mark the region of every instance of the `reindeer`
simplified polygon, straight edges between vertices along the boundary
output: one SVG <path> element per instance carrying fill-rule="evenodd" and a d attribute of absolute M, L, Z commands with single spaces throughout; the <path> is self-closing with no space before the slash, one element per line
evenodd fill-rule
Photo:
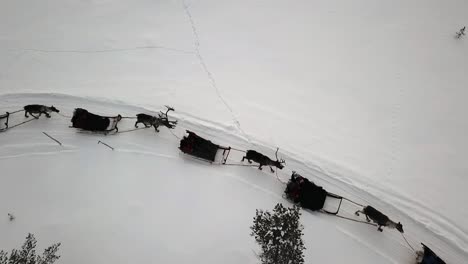
<path fill-rule="evenodd" d="M 269 166 L 271 170 L 271 172 L 275 172 L 274 171 L 271 166 L 274 166 L 280 169 L 281 169 L 285 166 L 282 164 L 286 162 L 283 159 L 279 160 L 277 155 L 279 148 L 277 148 L 277 150 L 275 154 L 276 156 L 276 161 L 274 161 L 268 157 L 258 152 L 253 150 L 249 150 L 246 152 L 246 156 L 243 157 L 242 160 L 247 159 L 249 163 L 252 163 L 251 159 L 252 160 L 260 164 L 261 165 L 257 168 L 261 171 L 263 166 Z"/>
<path fill-rule="evenodd" d="M 149 115 L 142 113 L 135 115 L 137 116 L 137 120 L 135 123 L 135 128 L 138 128 L 138 125 L 139 123 L 143 123 L 147 128 L 151 126 L 157 122 L 157 118 L 158 117 Z M 157 129 L 156 127 L 156 131 L 158 131 Z"/>
<path fill-rule="evenodd" d="M 358 217 L 360 212 L 361 213 L 365 214 L 367 221 L 370 222 L 371 220 L 377 224 L 378 226 L 378 231 L 382 232 L 383 231 L 382 226 L 384 226 L 397 229 L 399 232 L 404 233 L 402 224 L 400 222 L 396 223 L 389 219 L 389 217 L 379 211 L 371 206 L 367 206 L 363 207 L 363 209 L 355 212 L 355 213 Z"/>
<path fill-rule="evenodd" d="M 173 108 L 169 106 L 165 106 L 167 107 L 167 111 L 165 113 L 161 111 L 158 115 L 158 117 L 145 114 L 141 113 L 142 114 L 137 114 L 137 120 L 135 123 L 135 128 L 138 128 L 138 123 L 143 123 L 147 128 L 152 126 L 155 128 L 156 132 L 159 132 L 158 127 L 161 125 L 163 125 L 170 129 L 174 129 L 176 124 L 177 124 L 177 121 L 169 121 L 168 117 L 167 115 L 169 111 L 174 111 L 174 108 Z"/>
<path fill-rule="evenodd" d="M 47 118 L 50 118 L 51 117 L 49 113 L 52 112 L 58 112 L 60 111 L 53 106 L 49 107 L 44 105 L 32 104 L 33 105 L 28 105 L 24 106 L 25 114 L 26 119 L 28 117 L 28 113 L 32 116 L 37 119 L 43 114 L 45 114 Z M 39 114 L 38 116 L 32 115 L 34 114 Z"/>

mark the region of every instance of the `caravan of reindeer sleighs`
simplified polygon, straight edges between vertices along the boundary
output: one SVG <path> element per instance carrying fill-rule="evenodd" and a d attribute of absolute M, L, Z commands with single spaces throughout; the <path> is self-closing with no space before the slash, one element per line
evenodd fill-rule
<path fill-rule="evenodd" d="M 340 217 L 346 219 L 371 225 L 376 226 L 379 231 L 383 231 L 382 227 L 394 228 L 403 234 L 403 224 L 394 222 L 386 215 L 369 205 L 365 206 L 349 199 L 327 191 L 307 178 L 293 171 L 284 191 L 284 197 L 289 201 L 300 206 L 306 210 L 315 211 Z M 180 141 L 179 149 L 184 153 L 196 159 L 221 165 L 256 166 L 249 163 L 256 162 L 260 170 L 265 166 L 269 167 L 271 172 L 274 172 L 273 166 L 280 170 L 284 168 L 285 161 L 278 158 L 278 148 L 275 154 L 276 160 L 254 150 L 241 150 L 217 144 L 196 134 L 192 131 L 186 130 L 187 134 Z M 76 108 L 71 119 L 72 127 L 85 131 L 107 135 L 112 132 L 114 134 L 128 132 L 146 128 L 154 127 L 155 131 L 159 132 L 158 127 L 163 126 L 173 130 L 178 122 L 169 120 L 168 113 L 175 110 L 171 107 L 167 106 L 166 112 L 161 112 L 156 116 L 143 113 L 139 113 L 134 117 L 124 117 L 120 114 L 109 116 L 95 114 L 83 108 Z M 25 106 L 20 110 L 10 112 L 0 115 L 0 132 L 4 132 L 13 128 L 27 123 L 31 121 L 39 119 L 43 113 L 49 119 L 52 113 L 60 113 L 58 109 L 53 106 L 34 104 Z M 423 250 L 416 253 L 418 264 L 445 264 L 445 262 L 427 246 L 422 244 Z M 351 203 L 359 208 L 356 212 L 356 217 L 364 213 L 366 220 L 359 220 L 344 216 L 339 214 L 343 202 Z M 119 132 L 118 123 L 125 118 L 137 119 L 134 125 L 134 129 Z M 238 163 L 227 163 L 232 150 L 246 153 Z M 9 123 L 12 116 L 20 112 L 25 112 L 24 118 L 33 118 L 11 125 Z M 327 200 L 334 200 L 338 204 L 334 210 L 324 208 Z M 143 128 L 138 127 L 139 123 L 144 124 Z M 248 165 L 243 164 L 244 160 L 248 161 Z"/>

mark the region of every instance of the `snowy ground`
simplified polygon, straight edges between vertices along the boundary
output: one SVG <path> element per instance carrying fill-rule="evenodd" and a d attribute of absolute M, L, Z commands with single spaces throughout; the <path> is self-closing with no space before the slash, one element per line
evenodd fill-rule
<path fill-rule="evenodd" d="M 351 195 L 366 194 L 368 202 L 391 204 L 388 210 L 397 216 L 406 217 L 422 228 L 409 233 L 441 250 L 457 264 L 468 249 L 468 211 L 461 208 L 468 200 L 465 189 L 468 184 L 466 158 L 468 124 L 465 104 L 468 93 L 465 86 L 468 69 L 468 43 L 466 38 L 454 39 L 454 32 L 466 24 L 467 1 L 375 1 L 311 0 L 307 1 L 261 0 L 159 0 L 45 0 L 41 1 L 5 0 L 0 2 L 0 96 L 0 110 L 16 109 L 20 104 L 37 102 L 28 93 L 54 93 L 53 97 L 39 96 L 48 105 L 51 100 L 70 110 L 77 105 L 91 105 L 99 99 L 113 106 L 96 105 L 96 110 L 122 110 L 122 103 L 155 111 L 166 103 L 175 106 L 185 125 L 223 141 L 231 140 L 234 145 L 274 149 L 277 145 L 288 158 L 296 160 L 289 168 L 311 168 L 334 188 L 352 188 Z M 58 150 L 34 127 L 46 124 L 34 121 L 15 132 L 15 140 L 4 143 L 13 133 L 1 134 L 0 153 L 6 166 L 31 159 L 49 162 L 41 153 L 53 154 Z M 67 156 L 103 148 L 92 144 L 90 149 L 71 147 L 81 145 L 73 132 L 67 147 L 59 149 Z M 233 167 L 231 180 L 246 176 L 250 185 L 253 178 Z M 175 151 L 173 144 L 163 133 L 157 139 L 167 139 L 168 149 Z M 43 178 L 54 166 L 35 171 Z M 4 239 L 1 232 L 0 243 L 18 242 L 19 238 Z M 66 97 L 57 94 L 87 97 L 90 101 Z M 46 145 L 30 145 L 36 138 Z M 255 183 L 271 191 L 270 184 Z M 65 129 L 53 120 L 55 130 Z M 138 131 L 139 137 L 151 131 Z M 131 134 L 129 141 L 139 140 Z M 270 200 L 267 207 L 272 208 L 274 203 Z M 332 236 L 331 240 L 344 239 Z"/>
<path fill-rule="evenodd" d="M 184 129 L 194 130 L 217 143 L 243 149 L 253 147 L 250 143 L 232 134 L 223 127 L 186 119 L 179 114 L 180 123 L 173 135 L 165 128 L 158 135 L 151 129 L 106 136 L 80 133 L 69 127 L 70 120 L 54 113 L 52 118 L 35 120 L 0 134 L 0 166 L 3 170 L 0 191 L 0 210 L 1 214 L 13 213 L 17 219 L 11 223 L 5 218 L 0 223 L 0 248 L 7 249 L 19 245 L 27 232 L 35 233 L 42 247 L 57 241 L 63 242 L 61 263 L 221 263 L 256 263 L 257 259 L 252 251 L 258 249 L 249 235 L 255 209 L 272 209 L 277 202 L 289 203 L 281 198 L 284 186 L 272 173 L 249 167 L 211 165 L 187 157 L 178 150 L 178 138 L 184 134 Z M 398 232 L 389 229 L 380 234 L 374 227 L 316 213 L 304 212 L 301 221 L 305 227 L 306 262 L 334 263 L 412 263 L 414 256 Z M 289 156 L 281 154 L 287 161 L 287 167 L 277 175 L 285 181 L 293 169 L 322 185 L 328 190 L 365 204 L 369 203 L 382 209 L 394 219 L 402 222 L 410 243 L 418 248 L 418 242 L 427 243 L 450 263 L 462 263 L 468 255 L 389 205 L 349 184 L 335 180 L 325 173 Z M 61 114 L 70 115 L 74 107 L 83 107 L 99 114 L 132 116 L 147 109 L 60 95 L 10 95 L 0 97 L 3 112 L 31 102 L 50 103 L 62 110 Z M 352 218 L 356 207 L 346 203 L 341 213 Z M 133 128 L 134 120 L 124 119 L 119 126 L 121 131 Z M 24 120 L 23 113 L 19 113 L 9 122 L 13 124 Z M 229 161 L 236 164 L 243 155 L 234 153 Z M 62 147 L 41 133 L 47 133 L 62 142 Z M 98 139 L 114 147 L 114 152 L 99 143 Z M 269 147 L 254 146 L 260 150 L 272 153 Z M 326 204 L 332 208 L 335 204 Z"/>

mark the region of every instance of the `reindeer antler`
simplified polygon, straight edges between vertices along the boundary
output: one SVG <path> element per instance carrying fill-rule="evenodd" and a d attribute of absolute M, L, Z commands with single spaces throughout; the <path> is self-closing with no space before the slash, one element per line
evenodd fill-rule
<path fill-rule="evenodd" d="M 173 121 L 170 121 L 168 117 L 168 112 L 172 111 L 176 111 L 175 110 L 173 107 L 166 105 L 165 106 L 167 109 L 165 113 L 161 111 L 160 112 L 158 115 L 159 115 L 159 119 L 164 125 L 170 129 L 171 129 L 175 128 L 175 124 L 176 125 L 178 121 L 177 120 Z"/>
<path fill-rule="evenodd" d="M 172 111 L 176 111 L 175 110 L 173 107 L 166 105 L 165 106 L 167 109 L 165 113 L 162 111 L 160 111 L 159 115 L 158 113 L 159 118 L 164 120 L 168 120 L 168 112 Z"/>
<path fill-rule="evenodd" d="M 277 161 L 279 161 L 281 163 L 285 163 L 285 160 L 283 159 L 278 159 L 277 152 L 278 154 L 279 148 L 278 146 L 277 149 L 277 150 L 275 154 Z"/>
<path fill-rule="evenodd" d="M 169 111 L 174 111 L 176 110 L 172 107 L 167 105 L 164 106 L 167 108 L 166 114 L 165 112 L 166 118 Z"/>

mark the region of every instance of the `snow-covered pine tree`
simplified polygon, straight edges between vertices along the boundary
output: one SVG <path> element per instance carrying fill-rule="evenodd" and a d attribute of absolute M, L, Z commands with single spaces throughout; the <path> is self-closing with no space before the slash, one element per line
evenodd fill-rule
<path fill-rule="evenodd" d="M 61 243 L 56 243 L 44 250 L 42 256 L 37 256 L 35 250 L 37 242 L 33 234 L 28 234 L 25 242 L 20 250 L 16 249 L 13 249 L 10 254 L 1 250 L 0 253 L 0 264 L 52 264 L 61 257 L 56 254 Z"/>
<path fill-rule="evenodd" d="M 261 247 L 262 251 L 259 256 L 262 264 L 300 264 L 304 263 L 304 256 L 303 251 L 305 248 L 302 238 L 303 232 L 302 234 L 303 226 L 299 223 L 300 215 L 300 209 L 297 205 L 292 208 L 286 208 L 280 203 L 278 203 L 273 210 L 273 213 L 257 209 L 254 219 L 254 223 L 251 227 L 252 232 L 251 234 L 259 244 Z"/>
<path fill-rule="evenodd" d="M 462 28 L 457 32 L 456 33 L 455 37 L 458 39 L 465 35 L 465 32 L 466 26 Z"/>

